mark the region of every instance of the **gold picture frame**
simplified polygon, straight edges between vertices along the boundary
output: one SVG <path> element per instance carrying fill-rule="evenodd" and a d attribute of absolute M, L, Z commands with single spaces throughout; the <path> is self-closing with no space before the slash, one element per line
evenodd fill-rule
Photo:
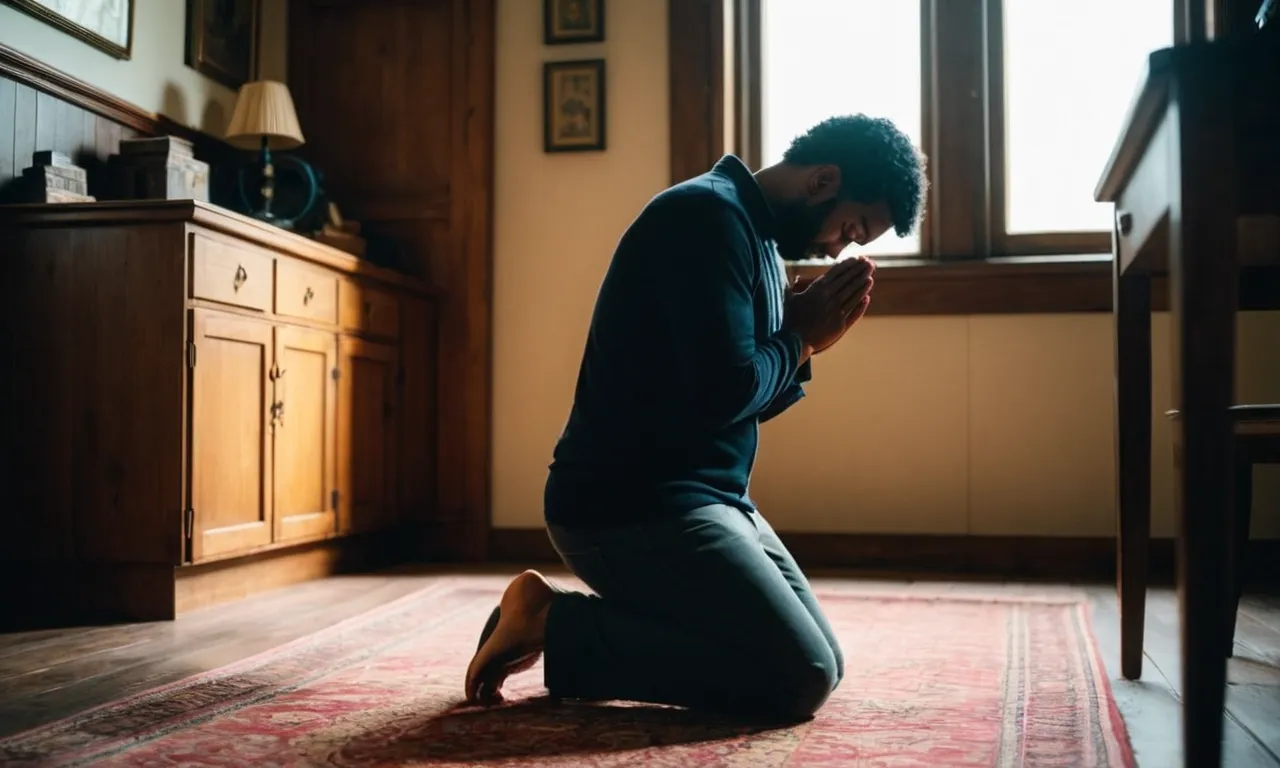
<path fill-rule="evenodd" d="M 187 29 L 185 51 L 186 64 L 200 73 L 233 90 L 237 90 L 245 83 L 255 79 L 258 62 L 258 39 L 260 20 L 260 0 L 187 0 Z"/>
<path fill-rule="evenodd" d="M 61 3 L 57 0 L 0 0 L 0 1 L 48 24 L 118 59 L 131 60 L 134 25 L 134 8 L 137 0 L 97 0 L 96 6 L 99 11 L 97 28 L 91 28 L 60 11 Z M 80 6 L 83 11 L 82 16 L 91 16 L 95 6 Z M 113 38 L 106 26 L 115 24 L 117 33 Z"/>
<path fill-rule="evenodd" d="M 544 152 L 603 151 L 606 147 L 606 74 L 604 58 L 572 61 L 553 61 L 544 63 Z"/>

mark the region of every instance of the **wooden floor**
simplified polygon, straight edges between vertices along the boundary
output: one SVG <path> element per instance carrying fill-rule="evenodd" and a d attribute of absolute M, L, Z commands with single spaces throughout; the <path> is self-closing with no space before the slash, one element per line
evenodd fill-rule
<path fill-rule="evenodd" d="M 321 628 L 405 594 L 442 575 L 444 570 L 418 567 L 373 575 L 330 578 L 187 614 L 174 622 L 31 632 L 0 636 L 0 737 L 120 697 L 241 659 Z M 1119 641 L 1116 601 L 1113 588 L 1105 585 L 1068 585 L 908 582 L 884 579 L 869 583 L 887 588 L 984 590 L 1000 594 L 1082 591 L 1094 606 L 1094 629 L 1142 767 L 1163 768 L 1180 765 L 1179 737 L 1180 723 L 1176 600 L 1171 590 L 1154 589 L 1148 603 L 1146 653 L 1143 681 L 1130 683 L 1118 679 Z M 1241 768 L 1280 766 L 1280 598 L 1250 595 L 1245 601 L 1237 637 L 1237 657 L 1231 661 L 1226 726 L 1226 765 Z M 839 574 L 815 574 L 815 584 L 836 587 L 850 579 Z"/>

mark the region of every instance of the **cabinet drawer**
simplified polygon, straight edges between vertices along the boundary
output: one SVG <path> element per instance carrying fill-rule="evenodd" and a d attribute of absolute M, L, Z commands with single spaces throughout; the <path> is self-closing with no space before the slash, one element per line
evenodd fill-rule
<path fill-rule="evenodd" d="M 337 323 L 337 305 L 338 281 L 336 275 L 288 260 L 282 259 L 277 262 L 275 308 L 277 314 L 331 323 Z"/>
<path fill-rule="evenodd" d="M 346 329 L 395 339 L 399 334 L 399 304 L 396 296 L 389 292 L 344 280 L 340 285 L 340 323 Z"/>
<path fill-rule="evenodd" d="M 210 238 L 198 234 L 192 235 L 191 252 L 191 297 L 267 312 L 271 308 L 273 277 L 273 257 L 267 252 Z"/>

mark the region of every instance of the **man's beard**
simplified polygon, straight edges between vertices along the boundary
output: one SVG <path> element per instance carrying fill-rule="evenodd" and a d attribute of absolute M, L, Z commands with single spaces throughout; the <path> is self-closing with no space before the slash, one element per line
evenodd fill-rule
<path fill-rule="evenodd" d="M 796 261 L 814 258 L 828 258 L 827 254 L 815 244 L 815 239 L 821 231 L 827 217 L 838 203 L 835 199 L 813 206 L 809 206 L 802 202 L 793 202 L 782 205 L 775 206 L 776 242 L 779 254 L 784 261 Z"/>

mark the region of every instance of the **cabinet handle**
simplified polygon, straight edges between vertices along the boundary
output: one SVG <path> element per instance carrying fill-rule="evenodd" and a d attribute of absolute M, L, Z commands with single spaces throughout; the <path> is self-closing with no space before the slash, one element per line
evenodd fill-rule
<path fill-rule="evenodd" d="M 247 272 L 241 264 L 237 268 L 234 278 L 233 285 L 236 292 L 246 283 L 248 277 Z"/>
<path fill-rule="evenodd" d="M 284 426 L 284 405 L 283 401 L 277 401 L 271 405 L 272 423 L 275 425 L 282 427 Z"/>
<path fill-rule="evenodd" d="M 366 319 L 371 321 L 373 317 L 374 313 L 374 306 L 371 302 L 365 301 L 364 304 L 364 312 Z"/>
<path fill-rule="evenodd" d="M 1116 211 L 1117 228 L 1122 236 L 1127 236 L 1131 233 L 1133 224 L 1133 218 L 1131 213 L 1127 211 Z"/>
<path fill-rule="evenodd" d="M 269 374 L 269 378 L 273 381 L 281 379 L 286 374 L 286 370 L 279 367 L 278 363 L 275 363 Z"/>
<path fill-rule="evenodd" d="M 304 305 L 308 305 L 310 301 L 314 298 L 315 294 L 310 286 L 308 286 L 304 294 L 303 301 Z"/>

